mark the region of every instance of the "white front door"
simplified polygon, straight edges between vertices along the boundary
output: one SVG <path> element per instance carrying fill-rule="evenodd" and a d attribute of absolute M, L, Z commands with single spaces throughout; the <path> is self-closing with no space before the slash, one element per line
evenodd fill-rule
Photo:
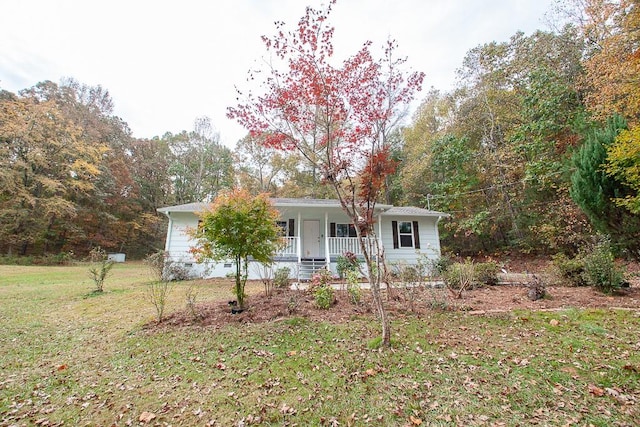
<path fill-rule="evenodd" d="M 303 252 L 302 254 L 303 258 L 320 258 L 320 220 L 303 220 Z"/>

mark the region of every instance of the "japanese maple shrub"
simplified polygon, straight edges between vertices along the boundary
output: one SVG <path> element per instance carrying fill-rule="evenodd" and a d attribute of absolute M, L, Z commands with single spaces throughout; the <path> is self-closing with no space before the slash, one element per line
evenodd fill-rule
<path fill-rule="evenodd" d="M 199 261 L 212 260 L 216 261 L 233 260 L 236 268 L 234 292 L 237 298 L 238 307 L 244 310 L 246 294 L 244 290 L 248 275 L 249 258 L 264 263 L 270 263 L 274 254 L 282 243 L 281 230 L 277 224 L 278 212 L 271 204 L 266 195 L 253 196 L 243 190 L 235 190 L 219 194 L 208 209 L 199 213 L 201 221 L 197 229 L 192 231 L 192 236 L 198 241 L 198 245 L 191 250 Z"/>

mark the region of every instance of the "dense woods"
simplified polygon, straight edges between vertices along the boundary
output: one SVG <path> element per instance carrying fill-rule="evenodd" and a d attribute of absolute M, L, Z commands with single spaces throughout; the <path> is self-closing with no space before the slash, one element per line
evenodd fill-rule
<path fill-rule="evenodd" d="M 575 252 L 597 233 L 609 234 L 619 249 L 637 256 L 639 236 L 638 195 L 638 132 L 640 76 L 639 15 L 637 2 L 587 0 L 565 3 L 560 12 L 569 20 L 556 32 L 538 31 L 531 35 L 514 34 L 508 42 L 483 44 L 469 51 L 460 68 L 456 90 L 444 94 L 434 89 L 427 96 L 404 134 L 403 159 L 396 183 L 403 191 L 399 201 L 450 212 L 454 217 L 444 225 L 444 240 L 449 249 L 461 254 L 504 252 L 538 253 Z"/>
<path fill-rule="evenodd" d="M 390 153 L 400 166 L 387 181 L 384 202 L 415 205 L 448 212 L 453 216 L 442 223 L 443 247 L 461 255 L 501 253 L 575 253 L 597 233 L 608 234 L 621 253 L 637 257 L 640 249 L 640 79 L 640 14 L 637 1 L 575 0 L 564 3 L 556 16 L 557 30 L 514 34 L 508 41 L 480 44 L 461 60 L 456 87 L 447 93 L 434 88 L 423 95 L 422 103 L 402 131 L 388 134 Z M 195 118 L 193 129 L 146 139 L 134 137 L 123 119 L 115 116 L 109 91 L 99 86 L 92 88 L 70 78 L 57 83 L 46 81 L 16 93 L 0 90 L 0 255 L 86 254 L 96 245 L 137 258 L 162 248 L 166 223 L 156 210 L 160 206 L 213 199 L 221 189 L 240 187 L 254 194 L 266 192 L 279 197 L 335 197 L 317 169 L 301 153 L 273 150 L 249 135 L 232 147 L 221 142 L 208 117 Z"/>

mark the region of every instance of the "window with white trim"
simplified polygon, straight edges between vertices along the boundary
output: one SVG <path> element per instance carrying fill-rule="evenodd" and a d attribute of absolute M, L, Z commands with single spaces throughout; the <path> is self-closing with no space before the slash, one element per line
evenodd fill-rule
<path fill-rule="evenodd" d="M 398 235 L 399 239 L 400 247 L 404 248 L 405 247 L 414 248 L 413 233 L 412 222 L 408 221 L 402 221 L 398 223 Z"/>

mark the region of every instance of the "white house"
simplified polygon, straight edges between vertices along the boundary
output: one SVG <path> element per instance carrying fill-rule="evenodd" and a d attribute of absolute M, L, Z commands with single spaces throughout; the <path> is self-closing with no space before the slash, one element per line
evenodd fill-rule
<path fill-rule="evenodd" d="M 337 258 L 348 251 L 357 255 L 361 254 L 354 227 L 337 200 L 313 199 L 271 198 L 271 202 L 280 213 L 279 225 L 283 228 L 286 244 L 274 259 L 274 268 L 286 266 L 290 268 L 292 277 L 308 278 L 313 271 L 327 267 L 335 273 Z M 448 214 L 414 207 L 395 207 L 391 205 L 378 204 L 375 209 L 376 233 L 382 244 L 387 262 L 392 264 L 399 262 L 415 264 L 420 256 L 427 256 L 432 259 L 440 257 L 440 246 L 438 222 Z M 206 263 L 197 263 L 189 251 L 197 243 L 190 238 L 188 230 L 198 227 L 198 213 L 208 208 L 206 203 L 191 203 L 157 209 L 169 218 L 165 249 L 171 261 L 187 268 L 193 277 L 223 277 L 236 271 L 232 262 Z M 249 269 L 250 279 L 260 278 L 259 265 Z"/>

